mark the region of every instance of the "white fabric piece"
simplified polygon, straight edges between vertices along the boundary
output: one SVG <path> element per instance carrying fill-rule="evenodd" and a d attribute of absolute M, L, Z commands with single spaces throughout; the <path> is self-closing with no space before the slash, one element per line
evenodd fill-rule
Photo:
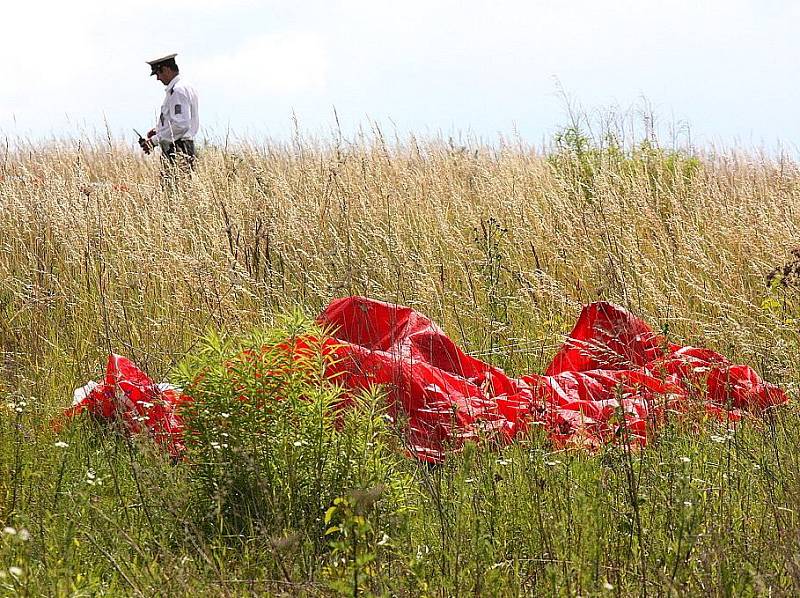
<path fill-rule="evenodd" d="M 173 390 L 178 392 L 182 392 L 182 389 L 169 383 L 164 382 L 156 384 L 156 386 L 160 392 L 164 392 L 169 390 Z"/>
<path fill-rule="evenodd" d="M 72 405 L 73 407 L 78 405 L 87 398 L 92 391 L 100 385 L 94 381 L 90 381 L 82 387 L 78 388 L 74 391 Z"/>

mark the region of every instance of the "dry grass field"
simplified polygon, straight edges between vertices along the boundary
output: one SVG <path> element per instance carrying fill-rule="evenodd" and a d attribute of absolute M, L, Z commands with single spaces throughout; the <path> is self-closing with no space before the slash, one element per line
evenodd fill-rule
<path fill-rule="evenodd" d="M 169 379 L 187 355 L 209 345 L 209 334 L 236 336 L 255 330 L 281 330 L 280 314 L 299 312 L 312 317 L 334 297 L 357 294 L 409 305 L 431 316 L 467 351 L 516 375 L 542 371 L 584 304 L 600 298 L 620 303 L 678 342 L 707 346 L 754 368 L 794 396 L 799 381 L 800 267 L 795 268 L 800 236 L 800 171 L 795 160 L 753 154 L 670 151 L 648 142 L 631 148 L 602 146 L 571 131 L 545 152 L 513 143 L 492 145 L 416 139 L 387 143 L 379 133 L 355 140 L 298 138 L 289 143 L 204 148 L 196 174 L 171 189 L 160 184 L 157 161 L 107 141 L 67 142 L 4 151 L 0 168 L 0 448 L 0 582 L 3 593 L 30 595 L 208 595 L 291 594 L 464 595 L 794 594 L 800 579 L 800 426 L 793 406 L 737 430 L 667 427 L 656 444 L 634 455 L 612 447 L 598 455 L 552 452 L 542 438 L 532 438 L 499 452 L 476 446 L 435 469 L 408 462 L 384 437 L 385 465 L 376 494 L 396 482 L 405 489 L 392 500 L 361 499 L 365 488 L 340 487 L 339 530 L 319 538 L 316 526 L 298 528 L 287 519 L 234 532 L 218 519 L 205 517 L 192 465 L 167 463 L 143 438 L 132 443 L 83 419 L 57 433 L 50 423 L 70 403 L 73 389 L 98 376 L 109 350 L 129 356 L 156 379 Z"/>

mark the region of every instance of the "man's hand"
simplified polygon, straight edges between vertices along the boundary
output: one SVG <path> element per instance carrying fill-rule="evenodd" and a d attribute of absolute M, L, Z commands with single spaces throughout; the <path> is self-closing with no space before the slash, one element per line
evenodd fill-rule
<path fill-rule="evenodd" d="M 154 136 L 156 135 L 156 130 L 157 129 L 153 128 L 152 129 L 148 131 L 146 135 L 148 140 L 149 140 Z"/>
<path fill-rule="evenodd" d="M 139 144 L 145 154 L 150 154 L 153 148 L 153 144 L 148 138 L 147 140 L 140 138 L 139 140 Z"/>

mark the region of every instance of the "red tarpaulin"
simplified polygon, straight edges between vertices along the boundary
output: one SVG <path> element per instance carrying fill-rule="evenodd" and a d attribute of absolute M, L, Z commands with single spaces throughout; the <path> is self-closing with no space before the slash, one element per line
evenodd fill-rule
<path fill-rule="evenodd" d="M 101 383 L 91 382 L 75 391 L 73 405 L 65 411 L 65 416 L 72 417 L 86 410 L 100 419 L 119 421 L 129 433 L 138 433 L 147 429 L 152 436 L 174 456 L 178 457 L 185 449 L 182 439 L 183 426 L 178 410 L 184 398 L 180 391 L 167 383 L 156 384 L 127 358 L 112 353 L 107 361 L 105 378 Z"/>
<path fill-rule="evenodd" d="M 347 389 L 356 391 L 379 383 L 387 389 L 390 415 L 403 421 L 410 452 L 423 461 L 440 461 L 448 450 L 460 446 L 464 441 L 489 435 L 506 442 L 533 425 L 542 425 L 554 446 L 594 446 L 622 440 L 637 445 L 645 445 L 649 433 L 671 413 L 703 412 L 724 420 L 738 421 L 745 412 L 759 412 L 788 400 L 778 386 L 763 382 L 749 366 L 734 365 L 713 350 L 675 346 L 625 309 L 604 301 L 585 306 L 572 332 L 543 375 L 510 378 L 503 371 L 463 353 L 431 320 L 410 308 L 360 297 L 334 300 L 317 319 L 334 330 L 334 337 L 325 341 L 325 349 L 338 357 L 326 375 Z M 127 359 L 111 355 L 105 383 L 78 390 L 71 414 L 86 409 L 103 418 L 120 417 L 131 432 L 138 432 L 144 424 L 174 455 L 181 453 L 180 393 L 154 384 Z"/>

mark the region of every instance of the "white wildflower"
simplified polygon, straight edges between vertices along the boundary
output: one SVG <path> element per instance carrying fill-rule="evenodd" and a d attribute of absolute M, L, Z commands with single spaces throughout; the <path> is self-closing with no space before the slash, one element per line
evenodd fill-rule
<path fill-rule="evenodd" d="M 15 566 L 10 566 L 12 567 L 9 567 L 8 571 L 12 576 L 17 577 L 17 578 L 22 576 L 24 571 L 20 568 Z"/>
<path fill-rule="evenodd" d="M 17 534 L 17 530 L 13 527 L 8 526 L 3 528 L 3 533 L 7 535 L 12 535 L 12 536 Z"/>
<path fill-rule="evenodd" d="M 54 443 L 54 445 L 55 447 L 60 448 L 68 448 L 69 446 L 69 444 L 63 441 L 60 440 Z"/>
<path fill-rule="evenodd" d="M 97 477 L 96 473 L 93 469 L 89 469 L 86 473 L 86 484 L 92 486 L 98 485 L 102 485 L 102 479 Z"/>
<path fill-rule="evenodd" d="M 680 461 L 687 464 L 691 462 L 691 460 L 690 458 L 686 456 L 682 456 L 681 458 L 680 456 Z"/>
<path fill-rule="evenodd" d="M 610 591 L 614 589 L 614 587 L 612 584 L 607 581 L 606 580 L 603 584 L 603 588 L 608 591 Z"/>

